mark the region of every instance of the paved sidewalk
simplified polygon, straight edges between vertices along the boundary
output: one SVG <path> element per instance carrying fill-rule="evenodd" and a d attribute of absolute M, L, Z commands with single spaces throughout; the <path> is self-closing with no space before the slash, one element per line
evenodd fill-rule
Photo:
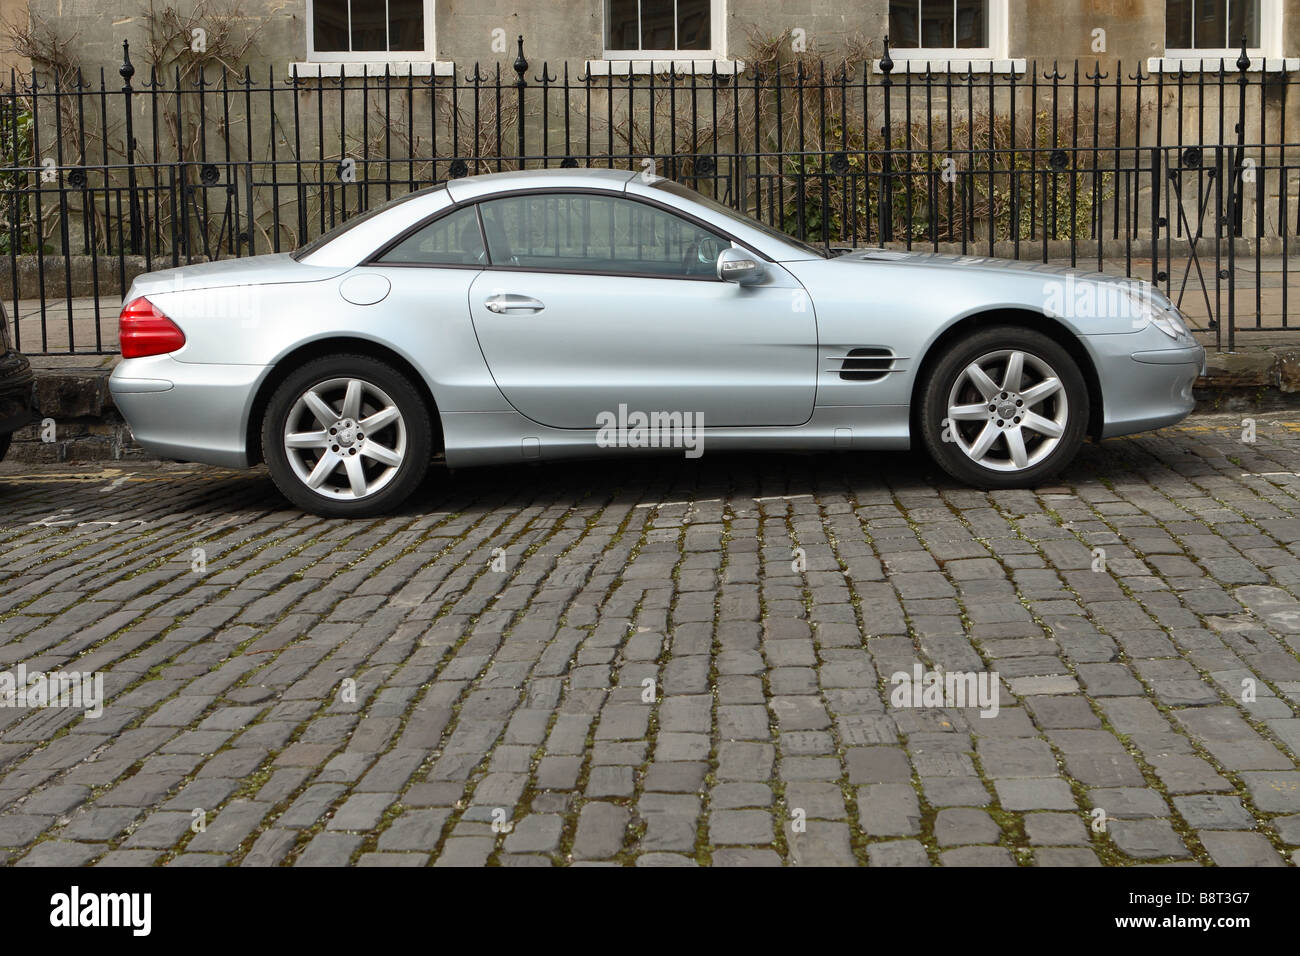
<path fill-rule="evenodd" d="M 920 455 L 736 456 L 492 469 L 433 478 L 403 513 L 380 521 L 327 521 L 286 509 L 264 474 L 171 465 L 99 470 L 0 464 L 0 671 L 74 669 L 103 675 L 106 703 L 98 719 L 78 708 L 0 709 L 0 862 L 23 864 L 633 864 L 1098 865 L 1160 862 L 1273 865 L 1296 861 L 1300 824 L 1300 419 L 1258 418 L 1253 445 L 1234 418 L 1199 419 L 1161 433 L 1089 446 L 1057 486 L 986 494 L 941 481 Z M 901 698 L 891 675 L 919 668 L 995 681 L 998 712 Z"/>

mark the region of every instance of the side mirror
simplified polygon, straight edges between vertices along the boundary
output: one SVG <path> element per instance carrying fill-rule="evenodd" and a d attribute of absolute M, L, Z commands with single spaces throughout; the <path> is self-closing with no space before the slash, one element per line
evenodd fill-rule
<path fill-rule="evenodd" d="M 719 279 L 744 286 L 759 282 L 764 276 L 765 271 L 760 261 L 747 251 L 734 248 L 726 248 L 719 254 L 717 262 L 717 275 Z"/>

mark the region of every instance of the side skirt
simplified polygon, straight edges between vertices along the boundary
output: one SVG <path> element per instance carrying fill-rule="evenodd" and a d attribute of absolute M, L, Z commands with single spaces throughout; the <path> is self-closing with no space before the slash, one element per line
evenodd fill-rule
<path fill-rule="evenodd" d="M 492 464 L 644 454 L 686 454 L 684 447 L 604 447 L 597 443 L 597 429 L 561 429 L 542 426 L 513 411 L 451 412 L 442 414 L 447 466 L 458 468 Z M 706 428 L 696 450 L 705 454 L 716 451 L 756 451 L 907 450 L 910 446 L 909 405 L 816 407 L 810 421 L 800 426 Z"/>

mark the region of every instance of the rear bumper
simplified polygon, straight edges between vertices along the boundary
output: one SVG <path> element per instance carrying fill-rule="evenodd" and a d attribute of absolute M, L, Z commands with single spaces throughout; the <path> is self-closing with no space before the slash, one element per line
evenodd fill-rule
<path fill-rule="evenodd" d="M 115 368 L 108 384 L 114 401 L 139 445 L 158 457 L 238 468 L 248 467 L 247 441 L 248 418 L 256 391 L 268 369 L 260 366 L 230 365 L 209 365 L 177 362 L 169 356 L 156 356 L 125 360 Z"/>
<path fill-rule="evenodd" d="M 41 416 L 34 402 L 34 377 L 28 360 L 19 353 L 10 351 L 0 357 L 0 435 L 9 434 L 29 424 Z"/>

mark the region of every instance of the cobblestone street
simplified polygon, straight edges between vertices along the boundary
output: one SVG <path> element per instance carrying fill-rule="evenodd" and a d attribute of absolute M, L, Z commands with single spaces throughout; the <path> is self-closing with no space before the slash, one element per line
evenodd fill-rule
<path fill-rule="evenodd" d="M 402 513 L 382 520 L 328 521 L 287 509 L 266 475 L 188 466 L 0 465 L 0 671 L 102 673 L 103 715 L 77 707 L 0 707 L 0 862 L 11 864 L 268 865 L 545 865 L 600 861 L 642 865 L 1127 865 L 1152 862 L 1272 866 L 1298 862 L 1300 809 L 1300 414 L 1259 414 L 1254 443 L 1244 441 L 1241 417 L 1204 417 L 1152 434 L 1087 447 L 1055 486 L 990 494 L 951 484 L 919 454 L 666 458 L 464 471 L 433 477 Z M 992 677 L 997 707 L 900 706 L 892 675 L 934 671 Z"/>

